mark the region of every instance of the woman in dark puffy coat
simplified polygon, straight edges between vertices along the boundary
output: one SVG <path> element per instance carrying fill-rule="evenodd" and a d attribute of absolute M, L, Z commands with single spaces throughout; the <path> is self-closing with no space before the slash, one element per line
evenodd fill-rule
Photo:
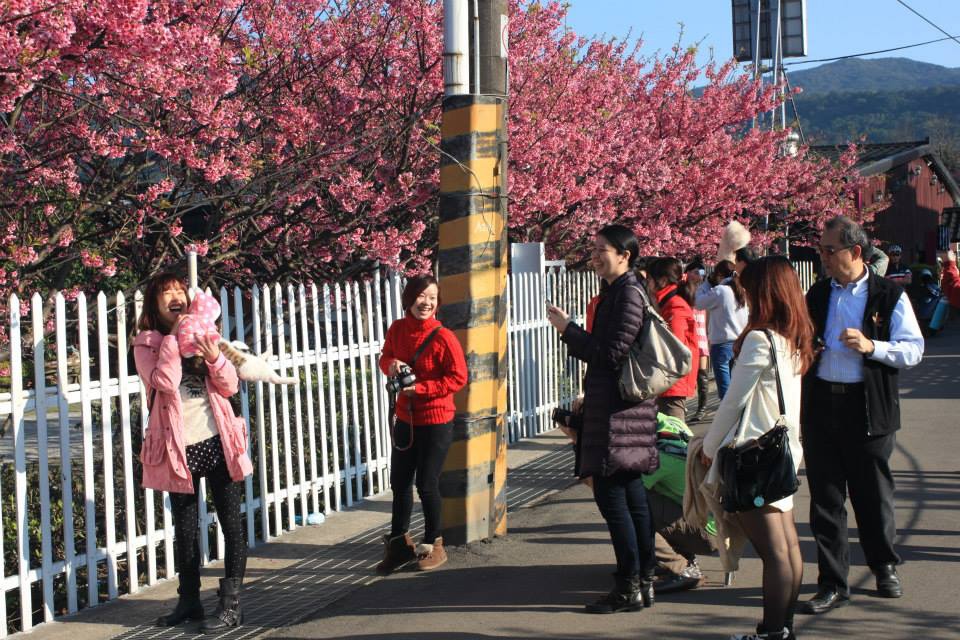
<path fill-rule="evenodd" d="M 656 448 L 656 406 L 653 400 L 637 403 L 624 401 L 620 396 L 618 384 L 621 367 L 642 326 L 644 304 L 639 282 L 632 271 L 640 247 L 634 233 L 622 225 L 610 225 L 596 234 L 590 263 L 603 281 L 591 334 L 571 321 L 564 311 L 552 305 L 547 308 L 548 319 L 560 333 L 571 354 L 588 364 L 584 382 L 584 418 L 579 440 L 581 452 L 580 477 L 593 477 L 594 497 L 609 529 L 617 561 L 614 590 L 586 608 L 590 613 L 609 613 L 638 610 L 653 604 L 654 532 L 641 475 L 658 469 L 659 460 Z"/>

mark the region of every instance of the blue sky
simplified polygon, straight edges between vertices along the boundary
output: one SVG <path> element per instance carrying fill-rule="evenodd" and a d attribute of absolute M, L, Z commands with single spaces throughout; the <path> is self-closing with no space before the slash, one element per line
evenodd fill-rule
<path fill-rule="evenodd" d="M 569 7 L 567 26 L 580 34 L 643 37 L 643 52 L 650 53 L 658 49 L 668 53 L 676 39 L 682 22 L 684 26 L 684 44 L 701 42 L 700 62 L 707 61 L 712 47 L 715 58 L 726 61 L 732 54 L 731 0 L 567 0 Z M 825 58 L 910 44 L 945 37 L 941 33 L 894 0 L 807 0 L 808 59 Z M 953 35 L 960 37 L 960 0 L 904 0 L 913 8 Z M 960 43 L 949 41 L 869 57 L 905 57 L 950 67 L 960 67 Z M 812 68 L 817 64 L 789 66 L 793 70 Z M 793 57 L 784 61 L 790 63 L 805 60 Z"/>

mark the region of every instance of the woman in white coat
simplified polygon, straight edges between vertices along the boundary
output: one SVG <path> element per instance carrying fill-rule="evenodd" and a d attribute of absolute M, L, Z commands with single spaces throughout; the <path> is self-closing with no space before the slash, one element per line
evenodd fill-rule
<path fill-rule="evenodd" d="M 729 388 L 716 413 L 703 445 L 704 463 L 711 467 L 706 481 L 719 483 L 719 474 L 714 461 L 719 450 L 731 442 L 742 423 L 743 428 L 735 444 L 758 437 L 773 427 L 780 416 L 774 366 L 767 331 L 775 346 L 785 404 L 790 446 L 795 466 L 799 468 L 802 457 L 799 429 L 801 376 L 813 362 L 813 328 L 798 277 L 788 260 L 775 256 L 761 259 L 749 265 L 741 276 L 750 309 L 749 323 L 734 345 L 737 358 Z M 789 496 L 765 506 L 738 514 L 739 522 L 763 562 L 763 597 L 764 615 L 756 633 L 732 637 L 736 640 L 785 640 L 793 638 L 793 614 L 802 579 L 802 560 L 793 515 L 793 497 Z"/>

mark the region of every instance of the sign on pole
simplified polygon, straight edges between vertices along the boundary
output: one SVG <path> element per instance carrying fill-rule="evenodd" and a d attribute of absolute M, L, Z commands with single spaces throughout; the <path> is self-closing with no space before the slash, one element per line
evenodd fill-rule
<path fill-rule="evenodd" d="M 733 38 L 733 49 L 735 60 L 742 62 L 752 62 L 755 57 L 754 42 L 758 35 L 754 33 L 759 6 L 759 47 L 761 59 L 773 59 L 774 48 L 772 40 L 774 31 L 771 21 L 771 4 L 779 2 L 783 52 L 782 58 L 807 56 L 806 20 L 806 0 L 732 0 Z"/>

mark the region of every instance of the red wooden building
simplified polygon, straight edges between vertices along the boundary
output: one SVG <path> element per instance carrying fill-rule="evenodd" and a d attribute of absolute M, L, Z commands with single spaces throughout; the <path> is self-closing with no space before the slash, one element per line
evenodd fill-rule
<path fill-rule="evenodd" d="M 861 146 L 856 167 L 860 174 L 870 179 L 858 195 L 858 207 L 883 202 L 883 208 L 877 213 L 871 231 L 873 236 L 883 242 L 881 249 L 891 244 L 899 244 L 903 249 L 903 260 L 908 264 L 924 261 L 930 263 L 934 261 L 938 245 L 942 243 L 941 227 L 947 223 L 943 214 L 945 209 L 960 206 L 960 188 L 927 140 L 910 142 L 867 144 Z M 811 152 L 834 160 L 847 149 L 845 145 L 812 146 Z"/>

